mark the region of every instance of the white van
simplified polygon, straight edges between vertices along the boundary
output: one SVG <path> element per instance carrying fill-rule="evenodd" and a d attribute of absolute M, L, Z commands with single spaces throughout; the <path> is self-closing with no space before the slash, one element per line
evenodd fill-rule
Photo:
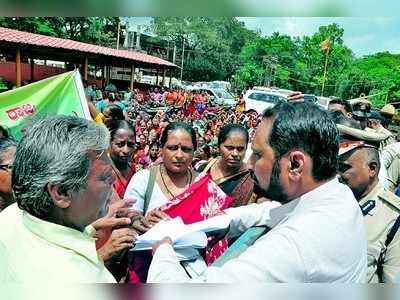
<path fill-rule="evenodd" d="M 258 89 L 252 89 L 245 92 L 244 98 L 246 105 L 246 111 L 253 110 L 260 114 L 263 114 L 264 110 L 273 106 L 277 103 L 281 101 L 287 101 L 287 96 L 281 93 L 273 91 L 269 91 Z"/>

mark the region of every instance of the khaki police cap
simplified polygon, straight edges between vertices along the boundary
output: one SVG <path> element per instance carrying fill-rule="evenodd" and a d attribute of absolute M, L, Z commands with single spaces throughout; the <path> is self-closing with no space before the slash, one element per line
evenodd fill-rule
<path fill-rule="evenodd" d="M 367 147 L 371 147 L 378 148 L 380 143 L 388 137 L 387 134 L 379 133 L 371 130 L 371 131 L 362 130 L 339 124 L 337 124 L 337 127 L 341 136 L 341 139 L 339 147 L 339 156 L 352 150 L 356 148 Z"/>

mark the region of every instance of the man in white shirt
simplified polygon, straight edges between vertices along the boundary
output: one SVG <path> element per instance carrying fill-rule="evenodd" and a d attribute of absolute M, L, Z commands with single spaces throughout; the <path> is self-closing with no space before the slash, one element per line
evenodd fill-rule
<path fill-rule="evenodd" d="M 267 197 L 278 201 L 284 205 L 277 208 L 269 203 L 255 204 L 244 207 L 228 209 L 226 213 L 232 217 L 229 236 L 243 232 L 251 226 L 263 224 L 274 227 L 239 256 L 227 262 L 220 267 L 208 267 L 200 277 L 189 279 L 180 265 L 169 239 L 165 238 L 154 246 L 154 254 L 148 277 L 148 282 L 241 282 L 365 282 L 367 262 L 367 245 L 361 211 L 350 189 L 339 182 L 336 177 L 339 141 L 339 136 L 335 125 L 326 113 L 313 104 L 305 103 L 283 103 L 265 111 L 252 145 L 253 153 L 250 163 L 260 185 L 265 191 Z"/>

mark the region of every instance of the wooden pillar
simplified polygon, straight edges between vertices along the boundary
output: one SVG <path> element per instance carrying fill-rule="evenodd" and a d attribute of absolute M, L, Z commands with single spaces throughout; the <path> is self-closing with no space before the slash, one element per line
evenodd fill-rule
<path fill-rule="evenodd" d="M 89 58 L 85 57 L 83 69 L 83 79 L 87 81 L 88 79 L 88 59 Z"/>
<path fill-rule="evenodd" d="M 30 60 L 30 81 L 33 82 L 34 82 L 34 60 L 32 57 Z"/>
<path fill-rule="evenodd" d="M 169 89 L 173 88 L 172 87 L 172 68 L 170 68 L 170 74 Z"/>
<path fill-rule="evenodd" d="M 133 91 L 134 75 L 135 67 L 134 69 L 134 64 L 132 64 L 131 67 L 131 71 L 130 86 L 130 90 Z"/>
<path fill-rule="evenodd" d="M 97 65 L 94 65 L 94 79 L 97 80 Z"/>
<path fill-rule="evenodd" d="M 159 69 L 156 69 L 156 85 L 158 85 L 159 73 Z"/>
<path fill-rule="evenodd" d="M 20 87 L 21 85 L 21 51 L 18 47 L 16 50 L 16 83 L 16 87 Z"/>
<path fill-rule="evenodd" d="M 105 85 L 106 87 L 109 83 L 110 79 L 110 66 L 107 65 L 105 68 L 106 72 L 105 77 L 106 75 L 105 81 Z"/>
<path fill-rule="evenodd" d="M 166 86 L 165 85 L 166 70 L 164 67 L 163 72 L 162 83 L 162 87 Z"/>
<path fill-rule="evenodd" d="M 105 86 L 105 67 L 106 66 L 102 65 L 101 74 L 101 80 L 102 84 L 101 88 L 103 89 Z"/>

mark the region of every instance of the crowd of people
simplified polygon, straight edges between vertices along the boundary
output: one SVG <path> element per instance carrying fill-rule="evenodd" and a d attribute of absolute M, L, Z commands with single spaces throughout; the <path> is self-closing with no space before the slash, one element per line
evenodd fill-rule
<path fill-rule="evenodd" d="M 17 142 L 3 127 L 0 134 L 0 223 L 3 229 L 0 233 L 0 282 L 29 282 L 41 280 L 68 282 L 323 282 L 397 282 L 400 272 L 400 199 L 395 194 L 400 181 L 400 144 L 389 129 L 390 115 L 373 111 L 369 102 L 362 100 L 352 105 L 344 100 L 332 98 L 326 111 L 313 103 L 303 102 L 301 93 L 292 94 L 287 102 L 280 102 L 260 115 L 253 111 L 246 111 L 243 98 L 238 99 L 236 107 L 218 107 L 207 95 L 183 90 L 164 91 L 156 88 L 144 92 L 137 89 L 124 92 L 99 92 L 96 88 L 85 85 L 89 109 L 93 121 L 71 116 L 51 116 L 37 120 L 27 129 L 23 138 Z M 221 216 L 229 216 L 230 226 L 224 231 L 209 233 L 206 248 L 190 252 L 189 256 L 174 248 L 168 236 L 154 243 L 152 250 L 131 251 L 137 237 L 154 227 L 157 223 L 179 217 L 186 225 Z M 242 254 L 229 257 L 229 247 L 235 247 L 253 226 L 267 226 L 260 236 L 252 237 L 253 244 L 241 247 Z M 228 261 L 222 265 L 216 264 L 221 257 Z M 53 276 L 56 267 L 58 276 Z"/>

